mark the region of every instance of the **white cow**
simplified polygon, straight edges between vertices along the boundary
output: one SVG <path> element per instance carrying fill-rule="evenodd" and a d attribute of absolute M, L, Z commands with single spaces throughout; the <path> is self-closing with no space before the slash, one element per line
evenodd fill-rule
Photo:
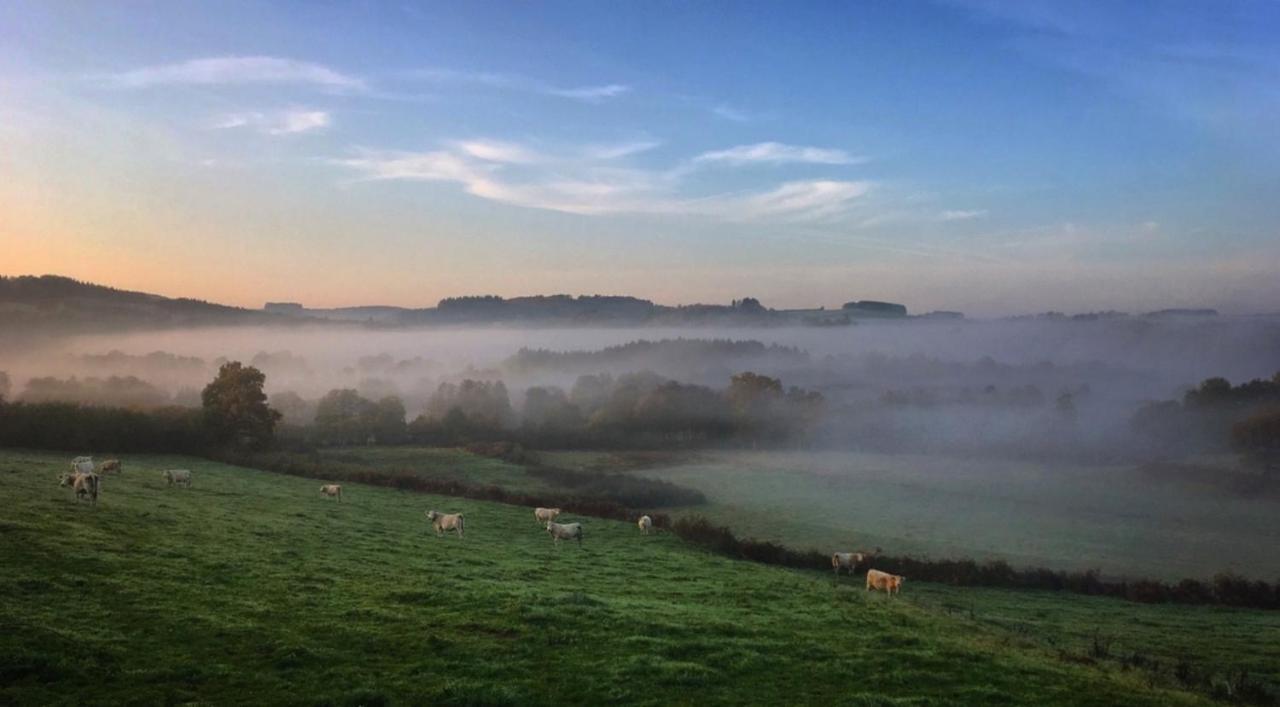
<path fill-rule="evenodd" d="M 167 482 L 169 486 L 183 486 L 189 488 L 191 484 L 192 474 L 190 470 L 182 469 L 170 469 L 162 472 L 162 476 Z"/>
<path fill-rule="evenodd" d="M 459 538 L 462 538 L 464 533 L 464 519 L 463 514 L 459 513 L 453 514 L 443 514 L 433 510 L 428 510 L 426 514 L 427 519 L 431 522 L 438 536 L 443 536 L 446 531 L 452 530 L 456 532 Z"/>
<path fill-rule="evenodd" d="M 858 567 L 865 562 L 865 556 L 863 553 L 851 552 L 835 552 L 831 558 L 831 562 L 834 572 L 837 576 L 842 569 L 846 569 L 848 574 L 852 575 Z"/>
<path fill-rule="evenodd" d="M 553 521 L 547 521 L 546 529 L 553 539 L 554 543 L 558 545 L 561 540 L 572 539 L 576 539 L 581 546 L 583 534 L 581 523 L 576 523 L 560 524 Z"/>
<path fill-rule="evenodd" d="M 865 565 L 882 551 L 878 546 L 872 553 L 856 552 L 837 552 L 832 555 L 831 562 L 834 572 L 837 576 L 842 568 L 847 570 L 848 574 L 852 575 L 858 567 Z"/>
<path fill-rule="evenodd" d="M 653 524 L 652 518 L 648 515 L 642 515 L 638 521 L 638 526 L 641 532 L 645 534 L 648 534 Z"/>
<path fill-rule="evenodd" d="M 547 508 L 539 507 L 535 509 L 535 518 L 538 522 L 543 523 L 555 520 L 561 513 L 561 508 Z"/>
<path fill-rule="evenodd" d="M 341 503 L 342 497 L 342 486 L 337 484 L 328 484 L 320 486 L 320 493 L 325 496 L 333 498 L 336 497 L 337 501 Z"/>
<path fill-rule="evenodd" d="M 92 456 L 79 456 L 74 458 L 71 464 L 71 472 L 74 474 L 90 474 L 95 472 L 95 466 Z"/>

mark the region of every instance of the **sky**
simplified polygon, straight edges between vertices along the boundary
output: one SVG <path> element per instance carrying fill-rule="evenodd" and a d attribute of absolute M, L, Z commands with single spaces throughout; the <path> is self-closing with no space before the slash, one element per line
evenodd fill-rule
<path fill-rule="evenodd" d="M 297 301 L 315 307 L 366 304 L 431 306 L 442 297 L 471 294 L 629 294 L 671 304 L 755 297 L 771 307 L 836 306 L 856 298 L 898 301 L 915 311 L 960 310 L 972 315 L 1210 307 L 1234 313 L 1280 312 L 1280 11 L 1277 2 L 796 2 L 350 2 L 80 2 L 0 1 L 0 274 L 60 274 L 119 287 L 256 307 L 267 301 Z"/>

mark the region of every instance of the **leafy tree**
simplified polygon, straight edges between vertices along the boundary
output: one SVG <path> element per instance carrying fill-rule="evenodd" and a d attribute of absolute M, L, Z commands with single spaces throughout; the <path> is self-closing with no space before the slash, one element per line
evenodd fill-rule
<path fill-rule="evenodd" d="M 398 396 L 386 396 L 368 408 L 365 420 L 367 425 L 368 436 L 373 438 L 378 444 L 391 444 L 403 442 L 407 436 L 406 411 L 404 404 Z"/>
<path fill-rule="evenodd" d="M 6 399 L 11 389 L 11 382 L 7 373 L 3 371 L 0 371 L 0 400 Z"/>
<path fill-rule="evenodd" d="M 571 403 L 563 390 L 557 387 L 531 387 L 526 392 L 522 415 L 523 423 L 526 428 L 548 431 L 565 431 L 581 428 L 584 421 L 578 407 Z"/>
<path fill-rule="evenodd" d="M 781 382 L 777 379 L 751 372 L 744 372 L 731 377 L 731 381 L 726 396 L 736 415 L 743 420 L 762 419 L 771 416 L 776 402 L 783 397 L 783 388 Z"/>
<path fill-rule="evenodd" d="M 329 444 L 356 444 L 364 442 L 368 436 L 367 422 L 374 417 L 374 403 L 362 397 L 353 389 L 335 389 L 330 391 L 317 402 L 315 417 L 315 428 L 321 442 Z"/>
<path fill-rule="evenodd" d="M 274 439 L 275 426 L 282 415 L 269 407 L 264 391 L 265 375 L 257 368 L 232 361 L 222 365 L 216 378 L 204 388 L 201 394 L 204 424 L 211 440 L 216 443 L 258 449 L 268 447 Z"/>
<path fill-rule="evenodd" d="M 440 420 L 454 408 L 459 409 L 471 423 L 500 428 L 506 426 L 513 416 L 507 389 L 502 381 L 485 381 L 466 379 L 460 384 L 442 383 L 427 403 L 426 414 L 428 418 Z"/>
<path fill-rule="evenodd" d="M 1268 474 L 1280 474 L 1280 407 L 1266 408 L 1239 422 L 1232 427 L 1232 444 L 1244 454 L 1247 459 L 1257 462 Z"/>
<path fill-rule="evenodd" d="M 301 425 L 313 422 L 315 415 L 315 406 L 293 391 L 283 391 L 271 395 L 269 401 L 270 407 L 281 412 L 284 422 L 293 425 Z"/>

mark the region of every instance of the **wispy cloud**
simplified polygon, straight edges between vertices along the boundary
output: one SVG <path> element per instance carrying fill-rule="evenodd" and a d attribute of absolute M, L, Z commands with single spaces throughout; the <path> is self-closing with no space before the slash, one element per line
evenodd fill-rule
<path fill-rule="evenodd" d="M 661 145 L 661 141 L 645 139 L 627 142 L 608 144 L 588 145 L 582 149 L 582 153 L 587 159 L 608 160 L 618 159 L 650 150 Z"/>
<path fill-rule="evenodd" d="M 430 68 L 414 70 L 406 73 L 407 77 L 439 83 L 469 84 L 498 89 L 516 91 L 571 99 L 589 103 L 597 103 L 621 96 L 631 91 L 631 87 L 625 84 L 613 83 L 598 85 L 576 86 L 558 86 L 536 79 L 518 75 L 487 72 L 462 71 L 450 69 Z"/>
<path fill-rule="evenodd" d="M 740 110 L 725 104 L 720 104 L 711 108 L 712 113 L 717 116 L 726 120 L 743 123 L 752 121 L 754 116 L 748 112 Z"/>
<path fill-rule="evenodd" d="M 534 151 L 516 143 L 483 139 L 461 141 L 454 143 L 457 149 L 470 156 L 488 162 L 519 164 L 527 164 L 539 161 L 543 158 Z"/>
<path fill-rule="evenodd" d="M 771 216 L 784 216 L 807 220 L 814 220 L 838 214 L 854 200 L 866 194 L 871 187 L 871 183 L 867 181 L 812 180 L 787 182 L 768 192 L 742 197 L 731 211 L 741 209 L 741 219 Z"/>
<path fill-rule="evenodd" d="M 331 124 L 331 118 L 328 112 L 318 110 L 295 109 L 286 111 L 268 112 L 240 112 L 227 114 L 217 119 L 211 127 L 219 129 L 250 128 L 269 135 L 291 135 L 312 132 L 324 129 Z"/>
<path fill-rule="evenodd" d="M 836 165 L 847 165 L 865 162 L 867 158 L 849 155 L 844 150 L 790 145 L 775 142 L 762 142 L 754 144 L 737 146 L 723 150 L 705 152 L 693 159 L 695 163 L 721 163 L 731 165 L 796 163 Z"/>
<path fill-rule="evenodd" d="M 984 209 L 976 209 L 974 210 L 944 210 L 938 216 L 939 221 L 947 222 L 971 220 L 985 217 L 989 212 Z"/>
<path fill-rule="evenodd" d="M 615 97 L 628 93 L 632 89 L 628 86 L 619 84 L 609 84 L 600 86 L 592 86 L 564 89 L 549 88 L 546 92 L 553 95 L 589 102 L 596 102 Z"/>
<path fill-rule="evenodd" d="M 407 180 L 456 183 L 473 196 L 511 205 L 586 215 L 619 214 L 627 213 L 699 216 L 728 221 L 771 219 L 794 221 L 820 220 L 840 215 L 873 187 L 869 181 L 811 180 L 790 181 L 768 189 L 694 196 L 685 193 L 682 170 L 657 170 L 618 166 L 618 158 L 649 147 L 649 143 L 629 143 L 610 150 L 597 147 L 573 148 L 552 154 L 505 141 L 471 140 L 449 143 L 442 149 L 423 152 L 358 151 L 352 156 L 331 161 L 358 173 L 363 181 Z"/>
<path fill-rule="evenodd" d="M 226 56 L 196 59 L 179 63 L 147 67 L 105 76 L 107 84 L 125 88 L 142 88 L 167 85 L 282 84 L 286 83 L 311 85 L 338 90 L 358 90 L 366 87 L 363 80 L 319 64 L 291 59 L 267 56 Z"/>

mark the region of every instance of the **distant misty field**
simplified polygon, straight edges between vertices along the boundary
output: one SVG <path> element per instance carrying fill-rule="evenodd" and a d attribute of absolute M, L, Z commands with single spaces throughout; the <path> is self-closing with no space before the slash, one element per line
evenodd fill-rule
<path fill-rule="evenodd" d="M 1109 575 L 1171 579 L 1206 578 L 1224 570 L 1271 582 L 1280 575 L 1280 501 L 1241 496 L 1222 489 L 1143 477 L 1131 466 L 1088 466 L 937 456 L 831 452 L 716 452 L 700 454 L 683 463 L 634 471 L 704 491 L 711 505 L 688 509 L 735 528 L 739 533 L 821 551 L 883 547 L 887 553 L 953 557 L 1004 558 L 1016 565 L 1040 565 L 1063 569 L 1098 569 Z M 566 467 L 608 464 L 590 453 L 561 453 L 547 458 Z"/>

